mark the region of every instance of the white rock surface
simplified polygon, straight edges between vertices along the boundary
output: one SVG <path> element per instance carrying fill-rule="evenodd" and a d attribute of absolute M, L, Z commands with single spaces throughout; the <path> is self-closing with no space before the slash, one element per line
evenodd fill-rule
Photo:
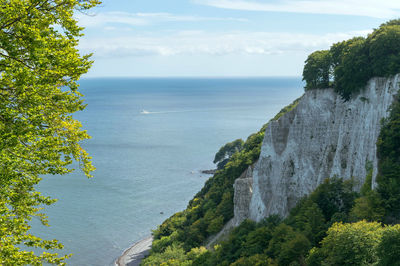
<path fill-rule="evenodd" d="M 249 166 L 247 170 L 243 172 L 241 176 L 235 180 L 234 187 L 234 216 L 228 224 L 230 223 L 231 227 L 235 227 L 239 225 L 242 221 L 250 216 L 250 208 L 251 200 L 253 192 L 253 173 L 255 164 L 250 166 Z"/>
<path fill-rule="evenodd" d="M 235 216 L 232 222 L 237 225 L 246 218 L 258 221 L 272 214 L 286 216 L 291 208 L 295 206 L 299 199 L 312 191 L 328 177 L 337 176 L 346 179 L 355 178 L 357 188 L 361 187 L 365 179 L 367 161 L 372 162 L 374 168 L 373 175 L 373 186 L 375 186 L 375 179 L 377 172 L 376 142 L 380 131 L 380 122 L 382 118 L 387 117 L 390 105 L 399 89 L 399 74 L 391 78 L 372 78 L 362 93 L 352 100 L 345 102 L 331 89 L 307 91 L 302 97 L 297 107 L 283 116 L 277 121 L 271 122 L 267 128 L 261 150 L 261 155 L 253 170 L 251 169 L 235 182 Z"/>

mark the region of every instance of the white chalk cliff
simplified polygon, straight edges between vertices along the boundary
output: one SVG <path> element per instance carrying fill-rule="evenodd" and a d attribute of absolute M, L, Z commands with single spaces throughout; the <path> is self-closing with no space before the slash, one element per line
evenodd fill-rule
<path fill-rule="evenodd" d="M 295 206 L 299 199 L 311 192 L 328 177 L 337 176 L 346 179 L 354 178 L 359 189 L 362 185 L 366 175 L 366 162 L 372 162 L 373 168 L 373 186 L 375 186 L 375 179 L 377 172 L 376 142 L 380 132 L 380 123 L 381 119 L 388 116 L 390 107 L 399 89 L 400 75 L 389 78 L 377 78 L 371 79 L 365 89 L 357 96 L 346 102 L 331 89 L 306 91 L 296 107 L 276 121 L 270 122 L 263 141 L 259 160 L 235 181 L 234 210 L 235 216 L 231 222 L 236 225 L 247 218 L 258 221 L 272 214 L 286 216 L 291 208 Z"/>

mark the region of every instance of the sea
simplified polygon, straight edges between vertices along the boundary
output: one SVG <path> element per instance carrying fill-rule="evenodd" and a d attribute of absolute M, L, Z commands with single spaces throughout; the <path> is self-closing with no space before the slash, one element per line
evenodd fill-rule
<path fill-rule="evenodd" d="M 32 223 L 32 233 L 46 239 L 58 239 L 65 247 L 59 254 L 74 254 L 67 262 L 68 265 L 113 265 L 115 260 L 131 245 L 150 234 L 161 223 L 176 212 L 184 210 L 188 203 L 201 188 L 210 175 L 202 174 L 201 170 L 215 169 L 214 156 L 221 146 L 238 138 L 245 140 L 249 135 L 256 132 L 282 108 L 303 94 L 304 83 L 299 78 L 108 78 L 84 79 L 79 83 L 87 106 L 85 110 L 74 115 L 93 138 L 83 143 L 83 147 L 91 154 L 96 171 L 93 178 L 88 179 L 78 170 L 71 174 L 63 176 L 45 176 L 37 188 L 43 194 L 58 199 L 57 203 L 44 209 L 49 218 L 50 227 L 44 227 L 35 219 Z"/>

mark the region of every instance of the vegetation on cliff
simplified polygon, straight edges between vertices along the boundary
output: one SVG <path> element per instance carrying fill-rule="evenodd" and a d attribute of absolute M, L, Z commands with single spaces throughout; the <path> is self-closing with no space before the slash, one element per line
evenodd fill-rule
<path fill-rule="evenodd" d="M 398 98 L 392 107 L 391 114 L 387 119 L 383 121 L 383 125 L 377 145 L 378 149 L 379 169 L 377 180 L 379 185 L 377 190 L 384 205 L 382 206 L 385 210 L 384 217 L 384 221 L 388 223 L 400 223 L 400 98 Z"/>
<path fill-rule="evenodd" d="M 314 192 L 300 200 L 285 219 L 275 216 L 271 216 L 258 223 L 246 220 L 210 251 L 202 247 L 210 236 L 216 233 L 233 217 L 233 184 L 246 168 L 257 160 L 266 125 L 257 133 L 249 137 L 242 147 L 237 149 L 233 155 L 224 153 L 225 150 L 235 150 L 236 145 L 232 143 L 221 148 L 219 158 L 226 158 L 231 155 L 226 165 L 214 175 L 190 203 L 186 210 L 174 215 L 162 224 L 154 233 L 155 239 L 151 255 L 142 262 L 145 265 L 245 265 L 397 265 L 400 258 L 400 149 L 400 100 L 396 99 L 392 106 L 390 116 L 382 122 L 382 129 L 377 143 L 379 164 L 378 162 L 377 190 L 372 190 L 372 165 L 368 163 L 366 180 L 360 192 L 355 192 L 353 180 L 344 181 L 338 177 L 327 178 Z M 363 88 L 372 76 L 386 77 L 400 72 L 400 20 L 394 20 L 384 24 L 366 38 L 356 38 L 333 45 L 330 50 L 318 51 L 310 55 L 306 62 L 303 75 L 306 85 L 306 90 L 332 87 L 347 100 Z M 278 118 L 298 103 L 296 102 L 280 112 L 274 119 Z"/>
<path fill-rule="evenodd" d="M 233 195 L 234 191 L 233 186 L 234 182 L 250 165 L 254 164 L 259 157 L 263 138 L 268 124 L 265 124 L 258 133 L 250 135 L 243 145 L 239 139 L 232 143 L 221 148 L 216 156 L 217 159 L 224 158 L 226 153 L 229 153 L 229 159 L 223 169 L 218 170 L 214 176 L 208 180 L 203 188 L 190 202 L 186 210 L 177 213 L 168 219 L 153 232 L 154 238 L 153 246 L 151 255 L 143 262 L 150 265 L 155 264 L 165 258 L 162 254 L 171 254 L 174 249 L 178 254 L 189 252 L 194 248 L 199 247 L 204 244 L 208 237 L 220 231 L 224 225 L 233 217 Z M 290 105 L 281 110 L 272 120 L 276 120 L 285 113 L 293 109 L 299 101 L 299 98 Z M 230 154 L 231 149 L 237 150 L 234 154 Z"/>
<path fill-rule="evenodd" d="M 367 162 L 367 173 L 366 180 L 359 193 L 354 191 L 352 180 L 344 181 L 336 177 L 326 180 L 312 193 L 301 200 L 291 211 L 289 216 L 285 220 L 272 216 L 257 224 L 251 221 L 246 221 L 231 232 L 227 239 L 215 247 L 215 251 L 205 251 L 197 256 L 192 265 L 386 265 L 397 265 L 400 260 L 400 213 L 399 209 L 400 181 L 400 99 L 396 99 L 392 106 L 390 116 L 382 122 L 382 129 L 377 143 L 379 160 L 377 181 L 378 189 L 372 191 L 372 165 Z"/>
<path fill-rule="evenodd" d="M 229 162 L 231 156 L 237 152 L 239 152 L 243 149 L 244 142 L 242 139 L 238 139 L 234 141 L 226 144 L 220 148 L 220 149 L 216 154 L 213 163 L 217 164 L 217 168 L 218 170 L 223 169 L 225 165 Z"/>
<path fill-rule="evenodd" d="M 69 167 L 74 160 L 78 162 L 81 169 L 89 176 L 93 168 L 89 155 L 80 147 L 80 141 L 89 138 L 79 122 L 73 119 L 72 114 L 85 108 L 78 90 L 77 81 L 81 75 L 87 72 L 91 64 L 89 57 L 80 55 L 77 47 L 82 28 L 78 26 L 73 14 L 76 9 L 83 11 L 97 4 L 98 0 L 61 0 L 57 1 L 41 0 L 7 0 L 0 3 L 0 177 L 0 265 L 41 265 L 45 263 L 62 264 L 65 258 L 49 251 L 62 248 L 62 245 L 55 240 L 44 240 L 29 233 L 29 221 L 36 218 L 47 226 L 46 216 L 41 211 L 45 205 L 49 205 L 56 201 L 42 195 L 34 189 L 44 174 L 65 174 L 74 170 Z M 32 252 L 34 247 L 47 251 L 39 255 Z"/>
<path fill-rule="evenodd" d="M 385 77 L 396 74 L 400 72 L 400 18 L 383 24 L 366 38 L 362 37 L 356 37 L 349 40 L 333 44 L 329 50 L 317 51 L 309 55 L 305 63 L 303 74 L 303 79 L 306 83 L 305 89 L 324 89 L 332 87 L 346 99 L 360 91 L 372 77 Z"/>

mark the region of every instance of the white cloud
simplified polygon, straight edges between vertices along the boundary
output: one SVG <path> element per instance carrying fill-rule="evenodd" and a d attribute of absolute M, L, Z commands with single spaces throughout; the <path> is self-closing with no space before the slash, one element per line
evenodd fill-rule
<path fill-rule="evenodd" d="M 176 15 L 168 13 L 139 13 L 117 12 L 103 12 L 96 14 L 91 14 L 91 15 L 79 13 L 75 16 L 78 20 L 80 25 L 87 28 L 92 27 L 102 27 L 100 26 L 112 27 L 109 25 L 115 25 L 138 26 L 144 26 L 158 23 L 169 22 L 184 22 L 213 21 L 238 21 L 243 22 L 248 20 L 240 18 L 234 18 L 226 17 L 228 18 L 210 17 L 197 16 L 185 15 Z"/>
<path fill-rule="evenodd" d="M 400 0 L 282 0 L 273 2 L 266 0 L 253 0 L 249 1 L 245 0 L 191 0 L 194 2 L 200 4 L 212 6 L 220 8 L 241 10 L 256 11 L 290 12 L 295 13 L 327 14 L 344 15 L 352 15 L 373 17 L 380 18 L 392 18 L 400 16 Z"/>
<path fill-rule="evenodd" d="M 307 53 L 319 49 L 326 49 L 336 42 L 351 38 L 355 35 L 366 35 L 369 31 L 341 33 L 333 33 L 321 35 L 315 34 L 282 33 L 260 32 L 242 32 L 212 33 L 201 31 L 178 31 L 173 33 L 169 32 L 162 35 L 150 34 L 145 35 L 141 34 L 133 35 L 128 35 L 116 38 L 82 38 L 80 45 L 80 49 L 84 52 L 94 52 L 95 57 L 112 58 L 120 57 L 139 56 L 159 56 L 188 55 L 210 55 L 214 56 L 223 55 L 264 55 L 298 53 Z"/>

